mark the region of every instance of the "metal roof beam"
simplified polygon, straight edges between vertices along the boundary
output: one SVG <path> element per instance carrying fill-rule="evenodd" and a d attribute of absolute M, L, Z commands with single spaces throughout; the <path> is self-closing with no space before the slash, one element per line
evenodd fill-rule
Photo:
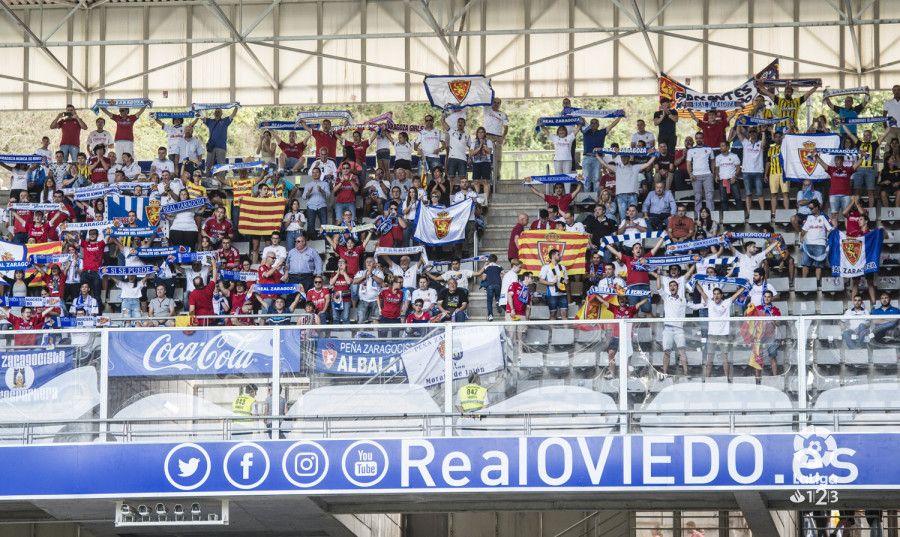
<path fill-rule="evenodd" d="M 250 48 L 244 38 L 216 2 L 216 0 L 208 0 L 207 5 L 213 12 L 231 34 L 236 43 L 240 44 L 249 56 L 258 71 L 271 86 L 275 90 L 279 90 L 279 84 L 274 79 L 256 55 Z"/>

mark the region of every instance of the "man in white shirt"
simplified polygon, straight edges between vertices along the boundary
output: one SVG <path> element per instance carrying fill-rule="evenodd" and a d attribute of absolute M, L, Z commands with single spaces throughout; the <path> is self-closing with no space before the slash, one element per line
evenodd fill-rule
<path fill-rule="evenodd" d="M 722 200 L 728 200 L 730 195 L 733 201 L 728 203 L 727 207 L 733 209 L 740 206 L 740 199 L 738 187 L 736 180 L 737 176 L 741 173 L 741 162 L 738 156 L 730 151 L 729 143 L 723 142 L 719 146 L 720 153 L 715 158 L 715 177 L 720 189 L 720 196 Z"/>
<path fill-rule="evenodd" d="M 130 153 L 124 153 L 122 156 L 122 163 L 120 168 L 128 181 L 134 181 L 142 172 L 139 164 L 135 161 Z"/>
<path fill-rule="evenodd" d="M 454 258 L 451 262 L 451 268 L 437 276 L 430 273 L 426 273 L 433 281 L 440 281 L 445 283 L 452 279 L 457 281 L 458 287 L 468 290 L 469 286 L 469 280 L 477 275 L 474 271 L 467 269 L 460 269 L 461 263 L 459 258 Z"/>
<path fill-rule="evenodd" d="M 851 349 L 857 349 L 866 347 L 866 337 L 869 331 L 869 324 L 865 321 L 857 318 L 868 316 L 868 312 L 863 306 L 863 299 L 861 295 L 857 294 L 852 297 L 852 306 L 844 312 L 843 317 L 851 320 L 843 322 L 844 327 L 842 335 L 846 348 Z"/>
<path fill-rule="evenodd" d="M 362 324 L 367 322 L 371 316 L 377 313 L 378 306 L 377 301 L 379 295 L 384 284 L 384 274 L 377 266 L 372 256 L 366 258 L 364 267 L 360 269 L 354 277 L 353 283 L 358 286 L 358 294 L 359 298 L 357 310 L 357 323 Z"/>
<path fill-rule="evenodd" d="M 729 383 L 732 377 L 728 359 L 731 347 L 730 322 L 726 320 L 712 321 L 716 319 L 727 319 L 731 317 L 731 310 L 733 302 L 738 296 L 744 292 L 743 288 L 739 288 L 734 294 L 726 298 L 719 287 L 714 288 L 711 300 L 703 286 L 697 286 L 702 297 L 703 303 L 708 311 L 709 322 L 708 327 L 707 359 L 705 366 L 705 377 L 709 377 L 711 373 L 716 354 L 722 353 L 724 371 Z"/>
<path fill-rule="evenodd" d="M 640 182 L 642 178 L 641 173 L 652 167 L 656 160 L 655 156 L 650 158 L 650 160 L 643 164 L 632 164 L 632 158 L 629 156 L 621 156 L 621 164 L 612 164 L 608 163 L 604 160 L 600 160 L 600 166 L 615 175 L 616 201 L 620 217 L 626 213 L 629 205 L 637 205 L 638 201 L 638 193 Z"/>
<path fill-rule="evenodd" d="M 518 281 L 522 263 L 519 259 L 513 259 L 510 261 L 511 265 L 510 270 L 505 272 L 501 281 L 501 292 L 498 300 L 498 304 L 502 309 L 507 303 L 507 295 L 509 288 L 513 282 Z"/>
<path fill-rule="evenodd" d="M 656 292 L 662 299 L 665 320 L 662 337 L 663 359 L 662 372 L 664 376 L 669 374 L 670 355 L 673 349 L 677 351 L 683 375 L 687 377 L 686 339 L 683 326 L 684 321 L 673 321 L 668 319 L 684 319 L 688 308 L 695 310 L 702 307 L 687 302 L 684 296 L 684 290 L 676 279 L 670 279 L 664 285 L 660 279 L 661 286 Z"/>
<path fill-rule="evenodd" d="M 490 108 L 484 108 L 484 113 L 483 126 L 487 134 L 487 138 L 493 143 L 493 149 L 492 153 L 493 159 L 492 178 L 495 182 L 500 176 L 500 169 L 502 162 L 502 149 L 508 130 L 508 116 L 500 110 L 501 104 L 501 99 L 495 97 Z"/>
<path fill-rule="evenodd" d="M 313 169 L 319 169 L 321 179 L 330 184 L 337 175 L 337 168 L 334 160 L 329 158 L 327 148 L 323 147 L 318 150 L 318 158 L 314 161 L 310 167 L 309 171 L 310 175 Z"/>
<path fill-rule="evenodd" d="M 93 154 L 93 149 L 98 145 L 103 145 L 108 148 L 113 147 L 113 138 L 110 132 L 104 129 L 105 123 L 105 119 L 101 117 L 96 119 L 96 125 L 97 129 L 89 133 L 86 138 L 86 152 L 89 156 Z"/>
<path fill-rule="evenodd" d="M 463 177 L 467 177 L 468 169 L 467 170 L 468 152 L 471 141 L 470 137 L 465 129 L 466 124 L 466 120 L 462 118 L 458 118 L 456 122 L 455 127 L 451 129 L 449 124 L 445 121 L 444 126 L 448 142 L 448 155 L 447 168 L 446 173 L 452 182 L 455 178 L 458 183 Z"/>
<path fill-rule="evenodd" d="M 191 125 L 184 128 L 184 137 L 181 142 L 179 159 L 182 169 L 191 173 L 200 167 L 200 163 L 205 154 L 205 149 L 203 143 L 197 138 L 193 136 L 194 129 Z"/>
<path fill-rule="evenodd" d="M 542 266 L 539 278 L 539 282 L 547 287 L 547 293 L 546 297 L 549 310 L 549 315 L 551 320 L 560 319 L 564 320 L 567 319 L 568 299 L 567 283 L 568 285 L 568 274 L 565 266 L 561 264 L 561 256 L 559 250 L 553 249 L 549 252 L 550 263 Z"/>
<path fill-rule="evenodd" d="M 564 230 L 567 232 L 572 232 L 585 234 L 586 232 L 585 228 L 583 223 L 575 221 L 574 212 L 570 209 L 564 213 Z"/>
<path fill-rule="evenodd" d="M 606 290 L 624 289 L 627 285 L 623 279 L 616 275 L 615 265 L 612 263 L 605 263 L 603 275 L 599 279 L 595 285 L 591 289 L 592 293 L 604 296 L 611 296 Z"/>
<path fill-rule="evenodd" d="M 713 176 L 711 162 L 714 158 L 712 149 L 703 145 L 702 136 L 700 132 L 696 136 L 696 145 L 687 151 L 686 157 L 688 174 L 693 185 L 695 197 L 695 217 L 698 218 L 704 199 L 707 208 L 711 213 L 715 213 L 713 198 Z"/>
<path fill-rule="evenodd" d="M 420 275 L 418 278 L 418 286 L 412 293 L 410 303 L 415 303 L 416 300 L 423 300 L 423 310 L 433 314 L 437 311 L 436 304 L 438 298 L 436 290 L 429 287 L 428 282 L 428 278 L 424 275 Z"/>
<path fill-rule="evenodd" d="M 158 147 L 158 157 L 151 162 L 150 172 L 151 174 L 155 173 L 159 177 L 161 177 L 163 171 L 168 171 L 171 175 L 175 175 L 175 162 L 169 160 L 166 147 Z"/>
<path fill-rule="evenodd" d="M 893 118 L 894 122 L 894 126 L 890 127 L 888 131 L 884 136 L 884 147 L 890 147 L 891 140 L 895 138 L 900 139 L 900 84 L 897 84 L 892 87 L 893 98 L 884 102 L 883 109 L 884 115 Z"/>
<path fill-rule="evenodd" d="M 748 241 L 744 248 L 744 252 L 738 252 L 734 247 L 733 243 L 730 244 L 731 251 L 737 259 L 736 265 L 738 270 L 737 277 L 748 280 L 752 278 L 754 271 L 759 268 L 769 252 L 777 246 L 776 241 L 760 253 L 758 244 L 754 241 Z M 729 232 L 726 236 L 730 237 L 733 235 Z"/>
<path fill-rule="evenodd" d="M 262 259 L 264 259 L 270 254 L 275 255 L 275 263 L 283 263 L 287 256 L 287 250 L 284 246 L 280 244 L 280 233 L 276 231 L 271 234 L 269 244 L 264 247 L 262 251 Z"/>
<path fill-rule="evenodd" d="M 765 270 L 761 268 L 758 268 L 753 271 L 752 281 L 752 285 L 749 292 L 749 300 L 753 307 L 763 305 L 763 296 L 766 291 L 771 292 L 773 298 L 778 295 L 778 291 L 767 281 L 765 274 Z"/>
<path fill-rule="evenodd" d="M 643 141 L 647 148 L 655 148 L 655 138 L 652 132 L 646 131 L 646 125 L 644 120 L 639 120 L 636 122 L 637 132 L 633 133 L 631 140 L 631 147 L 637 147 L 639 141 Z"/>
<path fill-rule="evenodd" d="M 816 278 L 821 281 L 822 275 L 822 268 L 826 266 L 827 260 L 827 235 L 833 228 L 829 219 L 822 214 L 820 204 L 816 199 L 808 204 L 811 212 L 804 222 L 801 233 L 801 255 L 802 277 L 808 277 L 810 267 L 815 269 Z"/>
<path fill-rule="evenodd" d="M 626 234 L 643 233 L 647 231 L 648 225 L 645 219 L 638 216 L 637 207 L 633 204 L 628 206 L 618 228 L 618 234 Z M 642 242 L 638 239 L 623 241 L 622 246 L 624 250 L 630 252 L 633 245 Z"/>
<path fill-rule="evenodd" d="M 425 128 L 419 131 L 414 146 L 420 157 L 425 159 L 429 169 L 432 170 L 441 165 L 441 158 L 440 154 L 444 148 L 442 133 L 439 129 L 434 128 L 434 118 L 432 114 L 429 114 L 424 117 Z"/>
<path fill-rule="evenodd" d="M 165 171 L 160 175 L 160 181 L 156 188 L 158 195 L 161 196 L 165 195 L 166 190 L 171 190 L 173 194 L 177 196 L 180 191 L 184 189 L 184 185 L 180 179 L 174 178 L 169 172 Z"/>
<path fill-rule="evenodd" d="M 737 127 L 737 133 L 743 148 L 741 166 L 741 175 L 743 180 L 746 210 L 750 211 L 752 207 L 752 199 L 755 195 L 760 210 L 764 210 L 763 185 L 765 144 L 756 127 L 750 127 L 749 135 L 745 134 L 745 127 Z"/>

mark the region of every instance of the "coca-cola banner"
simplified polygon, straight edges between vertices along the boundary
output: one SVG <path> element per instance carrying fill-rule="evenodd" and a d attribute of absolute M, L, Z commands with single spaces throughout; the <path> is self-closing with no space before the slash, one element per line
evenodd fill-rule
<path fill-rule="evenodd" d="M 224 329 L 222 330 L 170 331 L 134 330 L 111 333 L 109 347 L 109 376 L 180 376 L 272 374 L 273 341 L 274 331 L 256 330 Z M 299 368 L 299 360 L 282 357 L 281 364 L 281 373 L 295 373 Z"/>

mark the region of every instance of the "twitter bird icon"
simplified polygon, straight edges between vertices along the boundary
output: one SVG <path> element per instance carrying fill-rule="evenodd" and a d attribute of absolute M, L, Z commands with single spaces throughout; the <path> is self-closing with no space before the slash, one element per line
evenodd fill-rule
<path fill-rule="evenodd" d="M 177 460 L 179 472 L 179 477 L 189 477 L 196 473 L 200 463 L 200 459 L 196 457 L 193 457 L 188 459 L 186 462 L 180 459 Z"/>

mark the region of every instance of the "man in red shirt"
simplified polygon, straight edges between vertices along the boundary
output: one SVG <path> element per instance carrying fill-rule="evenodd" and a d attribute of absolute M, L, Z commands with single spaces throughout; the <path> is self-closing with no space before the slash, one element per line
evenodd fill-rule
<path fill-rule="evenodd" d="M 12 326 L 14 331 L 24 331 L 39 330 L 43 328 L 44 324 L 44 315 L 47 313 L 56 312 L 56 308 L 50 308 L 39 314 L 35 314 L 33 308 L 29 307 L 23 307 L 21 311 L 22 316 L 20 317 L 11 313 L 9 309 L 0 309 L 0 317 L 5 318 Z M 38 335 L 21 335 L 14 338 L 15 345 L 20 346 L 33 346 L 37 344 Z"/>
<path fill-rule="evenodd" d="M 59 150 L 63 152 L 65 161 L 75 163 L 80 145 L 80 135 L 82 130 L 87 130 L 87 125 L 78 115 L 73 105 L 69 104 L 64 112 L 59 113 L 51 123 L 50 129 L 60 129 L 62 133 Z"/>
<path fill-rule="evenodd" d="M 47 216 L 47 221 L 51 229 L 51 233 L 50 236 L 51 240 L 58 240 L 59 236 L 57 230 L 58 226 L 73 219 L 73 213 L 71 208 L 66 204 L 63 192 L 58 190 L 53 193 L 53 203 L 60 203 L 60 210 L 50 211 Z"/>
<path fill-rule="evenodd" d="M 352 140 L 344 140 L 344 146 L 352 149 L 354 156 L 354 160 L 360 167 L 365 168 L 366 164 L 366 154 L 371 141 L 362 139 L 362 133 L 359 129 L 352 131 Z M 377 134 L 373 133 L 373 140 L 376 135 Z"/>
<path fill-rule="evenodd" d="M 108 171 L 111 164 L 110 159 L 105 156 L 106 151 L 106 147 L 101 144 L 95 147 L 94 155 L 89 159 L 90 181 L 94 184 L 105 184 L 109 183 Z"/>
<path fill-rule="evenodd" d="M 645 252 L 643 245 L 639 242 L 632 245 L 631 255 L 627 255 L 622 253 L 611 244 L 607 244 L 607 249 L 626 266 L 626 284 L 629 289 L 645 290 L 650 291 L 649 280 L 650 276 L 648 271 L 642 271 L 635 268 L 635 264 L 640 264 L 642 260 L 654 256 L 658 250 L 663 245 L 665 238 L 661 237 L 650 252 Z M 628 297 L 631 305 L 641 304 L 640 312 L 645 316 L 651 316 L 652 310 L 650 306 L 649 300 L 638 300 L 638 297 Z"/>
<path fill-rule="evenodd" d="M 524 231 L 526 226 L 528 223 L 528 215 L 524 213 L 520 213 L 517 218 L 517 223 L 512 229 L 508 244 L 508 259 L 510 260 L 518 258 L 518 249 L 517 240 L 520 234 Z"/>
<path fill-rule="evenodd" d="M 370 236 L 368 233 L 361 244 L 357 244 L 352 236 L 348 236 L 343 245 L 338 244 L 337 238 L 333 235 L 328 235 L 327 237 L 337 255 L 344 260 L 347 266 L 347 273 L 354 276 L 359 270 L 361 258 L 365 251 L 365 247 Z"/>
<path fill-rule="evenodd" d="M 379 294 L 377 300 L 379 315 L 378 324 L 400 324 L 402 312 L 408 310 L 408 302 L 405 298 L 404 292 L 402 288 L 402 278 L 394 277 L 389 288 L 383 289 Z M 389 337 L 394 337 L 399 334 L 399 330 L 391 329 Z"/>
<path fill-rule="evenodd" d="M 683 148 L 675 150 L 673 164 L 675 168 L 672 187 L 672 191 L 689 190 L 690 186 L 687 181 L 690 175 L 687 168 L 687 154 L 690 149 L 694 147 L 694 139 L 690 136 L 686 136 Z"/>
<path fill-rule="evenodd" d="M 341 222 L 344 211 L 350 211 L 354 222 L 356 219 L 356 199 L 359 188 L 359 183 L 356 175 L 352 173 L 350 163 L 345 161 L 341 163 L 340 172 L 334 183 L 332 190 L 334 195 L 334 200 L 335 222 Z"/>
<path fill-rule="evenodd" d="M 304 163 L 303 155 L 307 147 L 307 143 L 310 137 L 309 133 L 302 142 L 297 142 L 296 137 L 296 131 L 290 131 L 288 142 L 283 141 L 274 130 L 272 134 L 282 152 L 279 156 L 279 169 L 292 173 L 296 173 L 303 167 Z"/>
<path fill-rule="evenodd" d="M 34 242 L 39 243 L 50 241 L 51 229 L 47 222 L 44 221 L 44 213 L 41 211 L 35 211 L 33 214 L 33 220 L 26 225 L 26 231 L 28 239 L 34 239 Z"/>
<path fill-rule="evenodd" d="M 380 233 L 378 241 L 378 246 L 391 248 L 396 247 L 403 238 L 403 229 L 407 227 L 406 221 L 398 215 L 398 207 L 397 203 L 392 201 L 382 216 L 375 221 L 376 231 Z"/>
<path fill-rule="evenodd" d="M 220 250 L 218 252 L 218 257 L 224 269 L 229 270 L 240 270 L 240 253 L 232 244 L 231 236 L 226 235 L 222 237 Z"/>
<path fill-rule="evenodd" d="M 300 124 L 308 131 L 310 131 L 312 136 L 316 142 L 316 154 L 318 155 L 322 148 L 326 148 L 328 158 L 334 159 L 336 156 L 337 134 L 333 131 L 330 119 L 325 119 L 321 122 L 322 130 L 313 129 L 307 125 L 306 121 L 300 119 Z"/>
<path fill-rule="evenodd" d="M 820 154 L 816 153 L 816 162 L 830 175 L 829 204 L 831 213 L 832 225 L 837 227 L 839 217 L 843 214 L 845 210 L 851 206 L 851 176 L 860 165 L 863 159 L 858 159 L 856 163 L 852 167 L 844 165 L 844 155 L 834 155 L 834 165 L 830 166 L 822 159 Z"/>
<path fill-rule="evenodd" d="M 196 275 L 193 280 L 194 288 L 188 296 L 189 311 L 192 326 L 208 326 L 211 320 L 206 318 L 198 319 L 198 317 L 211 316 L 215 314 L 213 306 L 213 297 L 217 284 L 217 276 L 218 276 L 216 263 L 212 263 L 212 270 L 211 277 L 208 283 L 204 285 L 202 277 Z"/>
<path fill-rule="evenodd" d="M 105 108 L 100 109 L 117 124 L 117 128 L 114 136 L 115 144 L 115 152 L 118 157 L 117 163 L 122 163 L 122 157 L 123 153 L 127 153 L 134 157 L 134 141 L 133 126 L 145 110 L 145 107 L 141 107 L 136 114 L 131 115 L 129 108 L 120 108 L 118 114 L 112 114 Z"/>
<path fill-rule="evenodd" d="M 212 245 L 218 246 L 224 237 L 232 235 L 233 231 L 233 227 L 231 222 L 225 218 L 225 208 L 220 206 L 215 208 L 213 215 L 205 220 L 202 227 L 202 236 L 208 237 Z"/>
<path fill-rule="evenodd" d="M 314 277 L 312 289 L 306 291 L 306 298 L 307 302 L 312 303 L 316 311 L 320 318 L 320 322 L 325 323 L 326 312 L 329 311 L 331 294 L 329 289 L 324 286 L 324 278 L 320 275 Z"/>
<path fill-rule="evenodd" d="M 639 300 L 633 304 L 625 305 L 621 305 L 623 298 L 618 298 L 619 305 L 613 305 L 602 296 L 595 295 L 597 299 L 605 306 L 615 319 L 633 319 L 637 314 L 639 309 L 645 305 L 649 305 L 649 298 L 644 298 Z M 616 376 L 616 355 L 618 351 L 620 334 L 619 329 L 619 323 L 609 325 L 611 328 L 611 337 L 607 346 L 608 360 L 609 365 L 605 377 L 610 380 Z"/>
<path fill-rule="evenodd" d="M 100 280 L 99 271 L 103 264 L 103 257 L 106 245 L 105 241 L 98 240 L 98 229 L 92 229 L 88 231 L 88 238 L 81 241 L 82 257 L 82 269 L 80 280 L 82 284 L 88 284 L 91 290 L 91 295 L 100 303 Z"/>
<path fill-rule="evenodd" d="M 568 211 L 571 204 L 574 199 L 582 189 L 583 185 L 580 175 L 578 184 L 571 193 L 565 193 L 565 188 L 562 184 L 558 183 L 553 186 L 553 194 L 545 194 L 539 191 L 533 186 L 530 187 L 533 193 L 540 197 L 546 202 L 548 206 L 553 206 L 557 207 L 560 213 L 564 213 Z M 529 176 L 526 181 L 530 180 Z"/>
<path fill-rule="evenodd" d="M 284 274 L 278 269 L 282 266 L 284 259 L 276 260 L 275 253 L 270 251 L 257 269 L 257 283 L 262 284 L 276 284 L 281 283 L 284 279 Z M 269 294 L 259 295 L 264 301 L 265 309 L 268 309 L 275 295 Z M 303 289 L 304 293 L 307 290 Z"/>
<path fill-rule="evenodd" d="M 550 217 L 548 209 L 539 209 L 539 218 L 531 223 L 529 226 L 531 230 L 546 230 L 553 229 L 554 224 Z"/>
<path fill-rule="evenodd" d="M 720 110 L 710 110 L 705 113 L 702 119 L 697 118 L 693 110 L 689 110 L 690 115 L 698 125 L 703 134 L 703 140 L 706 146 L 714 149 L 719 147 L 721 143 L 726 141 L 726 131 L 729 121 L 725 112 Z"/>

